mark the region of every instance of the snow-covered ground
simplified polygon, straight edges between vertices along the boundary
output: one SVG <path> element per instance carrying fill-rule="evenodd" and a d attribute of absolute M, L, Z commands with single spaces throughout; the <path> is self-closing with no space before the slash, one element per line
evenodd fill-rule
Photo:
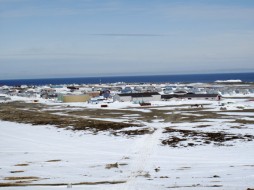
<path fill-rule="evenodd" d="M 81 131 L 75 132 L 68 130 L 60 129 L 50 126 L 34 126 L 27 124 L 20 124 L 2 121 L 0 123 L 0 183 L 13 182 L 3 179 L 7 177 L 23 177 L 30 176 L 39 177 L 38 181 L 32 182 L 39 184 L 50 184 L 65 183 L 61 186 L 45 186 L 5 187 L 6 190 L 17 189 L 66 189 L 68 183 L 93 182 L 112 181 L 125 183 L 113 184 L 89 185 L 72 185 L 72 189 L 165 189 L 171 188 L 180 189 L 207 189 L 210 187 L 213 189 L 226 189 L 231 190 L 246 189 L 254 186 L 254 164 L 253 155 L 254 157 L 253 141 L 249 142 L 236 143 L 234 146 L 215 146 L 211 145 L 186 148 L 171 148 L 167 146 L 162 146 L 160 140 L 164 135 L 162 132 L 164 127 L 169 126 L 169 122 L 164 124 L 156 120 L 153 122 L 144 124 L 149 128 L 156 131 L 154 133 L 128 138 L 121 136 L 113 136 L 106 133 L 100 133 L 96 135 Z M 118 168 L 114 167 L 110 169 L 106 169 L 106 165 L 118 162 Z M 24 171 L 19 173 L 10 173 L 16 171 Z"/>

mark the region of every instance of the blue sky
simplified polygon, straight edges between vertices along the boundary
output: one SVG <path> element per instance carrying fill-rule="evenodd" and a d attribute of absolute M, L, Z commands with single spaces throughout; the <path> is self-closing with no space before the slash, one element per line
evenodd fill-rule
<path fill-rule="evenodd" d="M 151 1 L 143 0 L 43 0 L 0 0 L 0 79 L 23 78 L 68 77 L 123 75 L 167 74 L 198 73 L 241 72 L 254 71 L 254 0 L 155 0 Z"/>

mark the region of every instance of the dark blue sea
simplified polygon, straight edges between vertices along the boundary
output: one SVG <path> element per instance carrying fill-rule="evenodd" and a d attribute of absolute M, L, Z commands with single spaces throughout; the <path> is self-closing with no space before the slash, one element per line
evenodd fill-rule
<path fill-rule="evenodd" d="M 238 79 L 244 82 L 254 82 L 254 73 L 221 73 L 219 74 L 195 74 L 173 75 L 162 75 L 140 76 L 118 76 L 96 77 L 90 77 L 68 78 L 56 78 L 34 79 L 26 79 L 4 80 L 0 80 L 0 86 L 5 85 L 11 86 L 28 85 L 45 85 L 50 84 L 54 85 L 67 84 L 88 84 L 111 83 L 121 82 L 130 83 L 162 83 L 166 82 L 173 83 L 179 82 L 181 83 L 198 82 L 205 83 L 209 82 L 213 82 L 217 80 L 234 80 Z"/>

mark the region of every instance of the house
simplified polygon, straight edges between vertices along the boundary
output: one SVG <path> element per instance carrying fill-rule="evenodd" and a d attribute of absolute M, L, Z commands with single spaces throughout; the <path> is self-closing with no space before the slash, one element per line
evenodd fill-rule
<path fill-rule="evenodd" d="M 185 90 L 183 89 L 176 89 L 178 90 L 174 91 L 174 94 L 179 95 L 183 95 L 189 93 Z"/>
<path fill-rule="evenodd" d="M 85 94 L 87 94 L 91 97 L 94 98 L 95 97 L 100 96 L 100 91 L 90 91 Z"/>
<path fill-rule="evenodd" d="M 51 88 L 45 88 L 41 90 L 40 95 L 42 98 L 46 99 L 53 98 L 57 97 L 56 90 Z"/>
<path fill-rule="evenodd" d="M 11 89 L 5 88 L 0 88 L 0 94 L 8 94 L 10 90 Z"/>
<path fill-rule="evenodd" d="M 153 101 L 160 101 L 161 99 L 161 95 L 157 92 L 147 92 L 143 93 L 130 93 L 120 94 L 116 94 L 113 98 L 114 101 L 124 102 L 131 101 L 137 103 Z"/>
<path fill-rule="evenodd" d="M 133 92 L 132 88 L 130 87 L 125 87 L 121 92 L 122 94 L 131 93 Z"/>
<path fill-rule="evenodd" d="M 75 86 L 67 86 L 67 89 L 70 89 L 71 93 L 72 92 L 79 90 L 79 87 Z"/>
<path fill-rule="evenodd" d="M 92 98 L 87 102 L 91 104 L 96 104 L 104 102 L 106 99 L 102 96 L 98 96 L 93 98 Z"/>
<path fill-rule="evenodd" d="M 134 89 L 134 91 L 138 92 L 142 92 L 142 87 L 140 86 L 135 86 Z"/>
<path fill-rule="evenodd" d="M 37 97 L 37 93 L 33 91 L 22 91 L 21 93 L 21 91 L 16 95 L 21 97 L 25 97 L 32 98 L 30 97 L 34 98 Z"/>
<path fill-rule="evenodd" d="M 166 101 L 167 101 L 173 98 L 176 98 L 176 95 L 172 94 L 163 94 L 165 95 L 161 95 L 161 100 Z"/>
<path fill-rule="evenodd" d="M 217 94 L 198 94 L 186 93 L 188 94 L 181 95 L 177 98 L 183 99 L 187 99 L 192 100 L 190 99 L 205 100 L 220 100 L 221 96 Z"/>
<path fill-rule="evenodd" d="M 178 87 L 174 86 L 165 86 L 164 91 L 163 89 L 164 94 L 169 94 L 173 93 L 173 91 Z"/>
<path fill-rule="evenodd" d="M 169 94 L 163 95 L 162 94 L 161 99 L 165 101 L 169 100 L 173 98 L 181 99 L 196 100 L 220 100 L 221 98 L 222 97 L 218 94 L 200 94 L 188 93 L 186 94 Z"/>
<path fill-rule="evenodd" d="M 101 91 L 100 95 L 101 95 L 106 99 L 108 99 L 111 95 L 110 94 L 110 90 L 106 89 L 102 91 Z"/>
<path fill-rule="evenodd" d="M 11 99 L 11 98 L 4 96 L 0 96 L 0 101 L 6 101 Z"/>

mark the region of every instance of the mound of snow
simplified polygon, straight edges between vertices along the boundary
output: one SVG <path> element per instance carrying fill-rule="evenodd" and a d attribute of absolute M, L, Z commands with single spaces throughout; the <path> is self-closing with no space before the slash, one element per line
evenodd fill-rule
<path fill-rule="evenodd" d="M 238 79 L 237 79 L 235 80 L 217 80 L 214 82 L 221 83 L 240 83 L 243 81 Z"/>

